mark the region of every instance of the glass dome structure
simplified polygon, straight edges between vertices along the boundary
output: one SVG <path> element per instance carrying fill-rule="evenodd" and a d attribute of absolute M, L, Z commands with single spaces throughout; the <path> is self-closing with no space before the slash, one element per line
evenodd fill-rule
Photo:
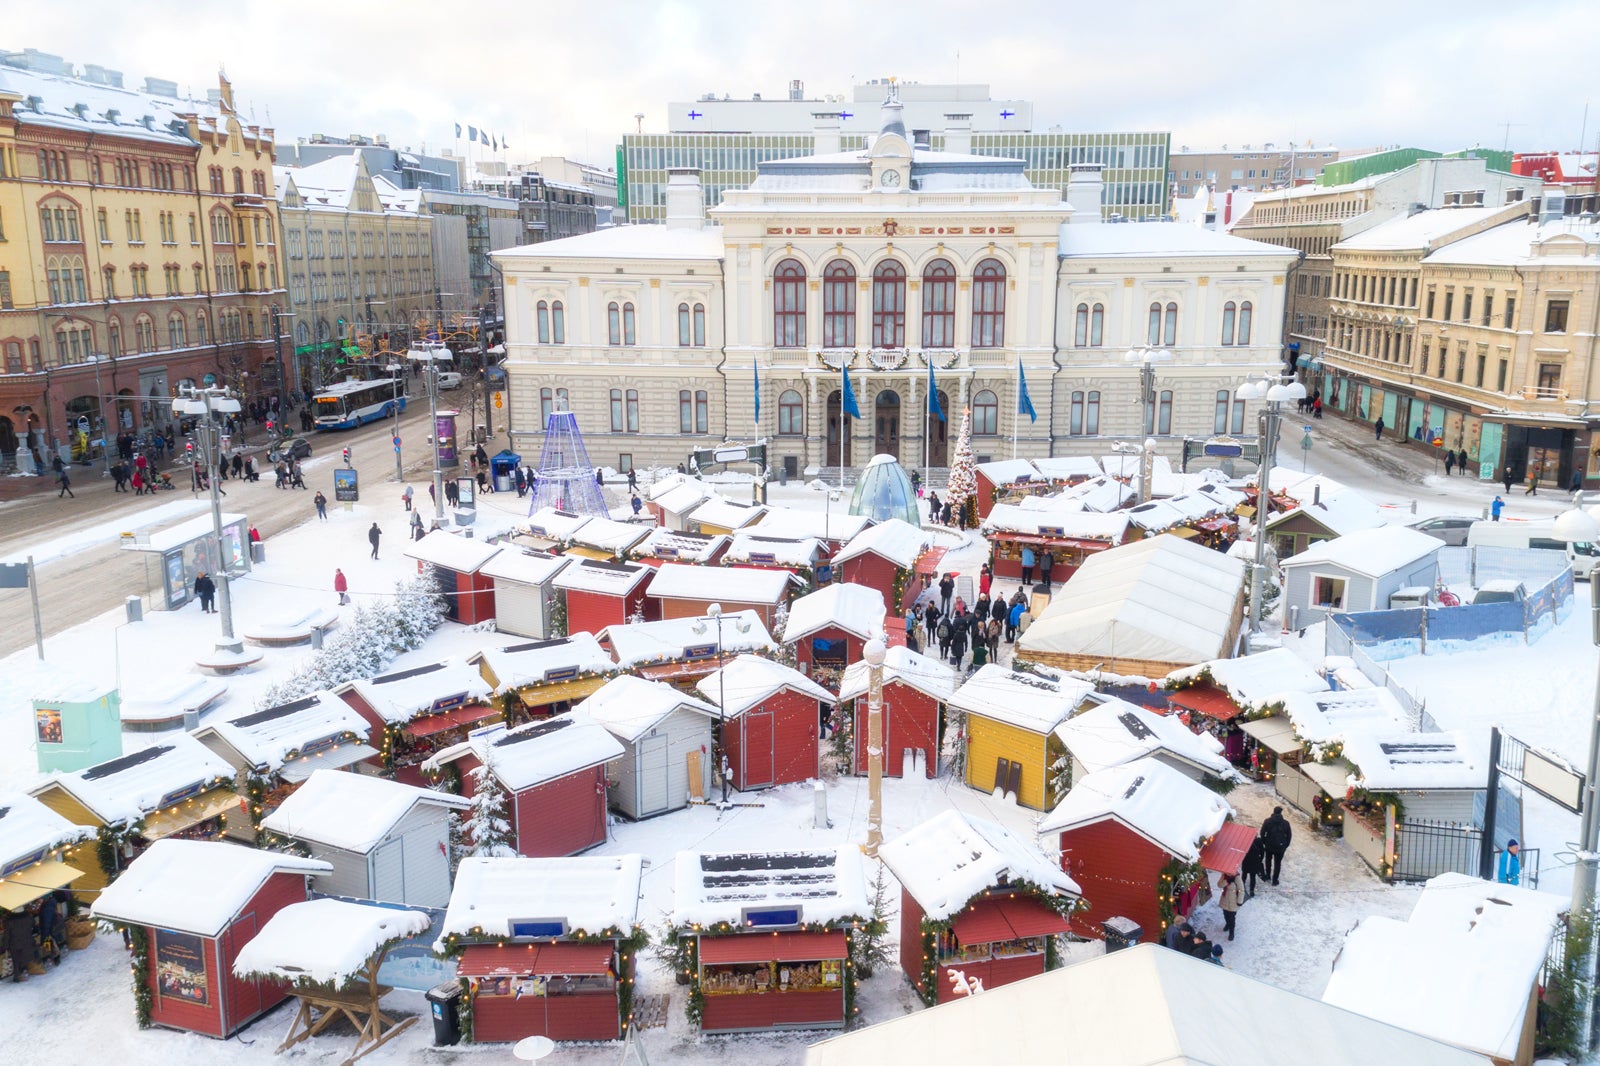
<path fill-rule="evenodd" d="M 915 493 L 907 474 L 895 458 L 885 454 L 878 454 L 868 463 L 855 487 L 849 509 L 850 514 L 869 517 L 876 521 L 899 518 L 918 528 L 922 526 Z"/>

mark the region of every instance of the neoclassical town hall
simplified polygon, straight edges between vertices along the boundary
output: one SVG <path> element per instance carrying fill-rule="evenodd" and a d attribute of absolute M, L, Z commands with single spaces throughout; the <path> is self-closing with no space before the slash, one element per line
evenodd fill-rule
<path fill-rule="evenodd" d="M 773 472 L 860 465 L 884 452 L 911 466 L 945 466 L 965 410 L 971 412 L 974 452 L 982 459 L 1111 453 L 1115 443 L 1153 436 L 1174 457 L 1184 436 L 1256 432 L 1255 420 L 1233 389 L 1280 367 L 1284 281 L 1297 253 L 1180 224 L 1101 222 L 1099 164 L 1075 165 L 1067 196 L 1031 185 L 1019 160 L 926 150 L 903 127 L 898 102 L 890 98 L 871 148 L 762 163 L 751 188 L 728 193 L 706 218 L 697 171 L 687 167 L 670 175 L 666 224 L 622 227 L 495 254 L 504 271 L 514 447 L 534 458 L 550 410 L 573 410 L 595 463 L 620 468 L 682 462 L 693 448 L 766 437 Z M 841 385 L 845 366 L 861 418 L 841 417 Z M 1140 364 L 1155 363 L 1150 403 L 1141 404 Z M 928 414 L 929 369 L 946 421 Z M 1022 379 L 1037 417 L 1017 413 Z"/>

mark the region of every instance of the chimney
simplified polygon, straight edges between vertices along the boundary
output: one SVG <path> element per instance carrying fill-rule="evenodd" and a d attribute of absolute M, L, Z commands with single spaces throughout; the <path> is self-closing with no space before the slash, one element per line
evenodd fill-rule
<path fill-rule="evenodd" d="M 945 141 L 944 148 L 946 152 L 957 154 L 971 154 L 972 136 L 971 113 L 947 113 L 944 117 L 946 121 Z"/>
<path fill-rule="evenodd" d="M 1313 485 L 1313 498 L 1312 505 L 1320 507 L 1321 506 L 1320 495 L 1320 483 Z"/>
<path fill-rule="evenodd" d="M 813 112 L 814 153 L 819 155 L 834 154 L 841 151 L 840 118 L 838 112 Z"/>
<path fill-rule="evenodd" d="M 668 173 L 668 184 L 666 194 L 666 227 L 674 229 L 698 229 L 703 227 L 705 222 L 705 209 L 699 168 L 669 168 Z"/>
<path fill-rule="evenodd" d="M 1101 213 L 1103 192 L 1102 163 L 1074 163 L 1069 166 L 1070 176 L 1065 198 L 1072 209 L 1070 224 L 1096 224 L 1102 221 Z"/>

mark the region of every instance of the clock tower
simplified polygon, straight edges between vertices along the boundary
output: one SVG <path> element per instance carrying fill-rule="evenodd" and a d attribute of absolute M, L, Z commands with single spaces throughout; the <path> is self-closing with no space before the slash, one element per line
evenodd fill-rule
<path fill-rule="evenodd" d="M 873 188 L 883 192 L 900 192 L 909 190 L 912 150 L 903 119 L 903 106 L 899 100 L 897 88 L 891 84 L 888 96 L 882 106 L 879 132 L 869 150 Z"/>

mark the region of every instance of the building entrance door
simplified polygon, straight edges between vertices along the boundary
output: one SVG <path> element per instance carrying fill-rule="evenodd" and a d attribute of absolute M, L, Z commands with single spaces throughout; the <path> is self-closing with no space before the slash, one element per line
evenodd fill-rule
<path fill-rule="evenodd" d="M 899 461 L 900 420 L 900 399 L 897 393 L 885 389 L 877 395 L 875 403 L 875 420 L 874 455 L 888 455 Z"/>

